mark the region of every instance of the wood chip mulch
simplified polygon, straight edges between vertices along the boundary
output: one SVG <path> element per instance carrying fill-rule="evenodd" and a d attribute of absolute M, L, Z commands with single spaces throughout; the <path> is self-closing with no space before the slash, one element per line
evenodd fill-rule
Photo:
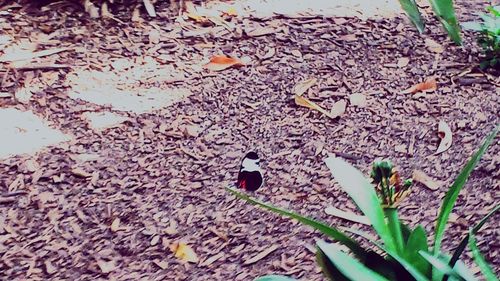
<path fill-rule="evenodd" d="M 171 13 L 159 13 L 159 17 L 138 24 L 91 20 L 81 11 L 71 6 L 47 11 L 13 8 L 0 23 L 2 31 L 18 40 L 44 39 L 40 49 L 71 48 L 39 61 L 71 67 L 1 70 L 1 92 L 13 93 L 27 80 L 44 85 L 28 103 L 18 103 L 15 98 L 0 98 L 0 106 L 31 110 L 75 139 L 61 146 L 48 148 L 34 156 L 17 156 L 0 161 L 0 274 L 10 280 L 250 280 L 261 275 L 277 273 L 305 280 L 323 280 L 310 246 L 321 235 L 297 223 L 255 208 L 228 195 L 223 188 L 235 182 L 240 159 L 248 150 L 256 149 L 262 157 L 266 183 L 256 196 L 278 205 L 339 226 L 352 225 L 327 215 L 324 209 L 330 206 L 345 210 L 355 210 L 355 206 L 332 179 L 322 160 L 330 153 L 343 157 L 366 173 L 375 158 L 391 158 L 407 178 L 416 169 L 445 184 L 439 190 L 431 190 L 418 183 L 401 208 L 401 215 L 410 225 L 423 224 L 430 234 L 438 208 L 447 188 L 482 140 L 498 122 L 499 86 L 498 73 L 478 71 L 478 48 L 473 43 L 473 34 L 465 33 L 466 48 L 455 46 L 446 38 L 437 22 L 430 20 L 427 33 L 420 36 L 404 19 L 362 21 L 354 18 L 282 17 L 236 20 L 234 32 L 223 26 L 202 27 L 194 23 L 177 23 Z M 71 87 L 65 83 L 66 74 L 78 70 L 117 71 L 109 65 L 121 58 L 134 58 L 140 66 L 151 58 L 161 65 L 182 72 L 181 76 L 144 81 L 138 87 L 187 88 L 194 94 L 173 106 L 145 114 L 123 113 L 131 120 L 118 127 L 99 132 L 93 131 L 81 116 L 83 112 L 111 109 L 67 97 Z M 451 251 L 472 226 L 499 201 L 500 146 L 495 142 L 480 162 L 458 199 L 445 247 Z M 317 112 L 295 105 L 292 92 L 295 84 L 313 76 L 319 81 L 304 95 L 327 109 L 340 99 L 348 102 L 347 110 L 340 118 L 330 119 Z M 481 250 L 498 271 L 500 246 L 496 214 L 477 236 Z M 252 58 L 250 65 L 212 73 L 198 67 L 202 61 L 217 53 Z M 453 145 L 444 153 L 433 155 L 440 142 L 436 128 L 442 119 L 449 125 L 453 134 Z M 180 242 L 188 244 L 199 258 L 199 263 L 184 263 L 174 256 L 170 246 Z M 435 77 L 439 86 L 436 91 L 413 95 L 400 92 L 430 77 Z M 471 18 L 483 3 L 458 2 L 460 18 Z M 364 94 L 367 105 L 355 106 L 349 103 L 350 94 Z M 430 38 L 444 49 L 428 45 Z M 156 33 L 150 30 L 159 30 L 159 40 L 154 44 Z M 265 27 L 274 32 L 254 32 Z"/>

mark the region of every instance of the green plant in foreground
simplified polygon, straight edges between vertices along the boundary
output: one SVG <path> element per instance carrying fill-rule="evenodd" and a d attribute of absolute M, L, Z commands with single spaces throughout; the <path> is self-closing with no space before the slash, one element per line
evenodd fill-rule
<path fill-rule="evenodd" d="M 479 66 L 483 69 L 490 67 L 496 68 L 500 67 L 500 5 L 495 7 L 488 7 L 487 10 L 490 14 L 481 14 L 480 16 L 483 22 L 465 22 L 462 26 L 466 29 L 479 32 L 477 39 L 478 43 L 482 50 L 485 57 Z"/>
<path fill-rule="evenodd" d="M 380 241 L 375 240 L 362 231 L 350 228 L 343 230 L 370 242 L 374 249 L 362 247 L 358 242 L 342 231 L 319 221 L 262 202 L 228 187 L 229 192 L 250 203 L 284 216 L 292 218 L 321 232 L 329 238 L 347 247 L 352 254 L 347 253 L 336 244 L 317 241 L 317 260 L 325 275 L 331 280 L 353 280 L 357 281 L 372 280 L 415 280 L 419 281 L 462 280 L 477 280 L 459 259 L 460 256 L 467 246 L 471 249 L 475 261 L 478 265 L 487 281 L 498 280 L 490 266 L 479 251 L 475 241 L 475 235 L 490 217 L 500 209 L 500 205 L 496 205 L 476 226 L 470 229 L 469 233 L 459 244 L 451 257 L 441 251 L 441 244 L 448 219 L 460 191 L 482 156 L 497 134 L 500 127 L 497 125 L 493 131 L 485 140 L 479 149 L 466 164 L 448 191 L 444 199 L 437 218 L 434 237 L 434 244 L 431 250 L 427 242 L 427 235 L 424 228 L 420 225 L 413 229 L 400 221 L 397 215 L 397 207 L 409 187 L 409 183 L 401 183 L 390 162 L 384 161 L 375 163 L 372 172 L 372 177 L 378 188 L 373 188 L 372 184 L 365 178 L 361 172 L 340 158 L 329 157 L 325 161 L 333 176 L 370 221 L 372 227 L 379 237 Z M 288 277 L 275 275 L 269 275 L 255 279 L 259 281 L 278 281 L 293 280 Z"/>
<path fill-rule="evenodd" d="M 443 26 L 443 28 L 447 31 L 448 35 L 457 45 L 461 45 L 462 43 L 460 32 L 460 27 L 457 20 L 454 9 L 453 0 L 429 0 L 429 1 L 436 16 L 439 20 Z M 425 25 L 418 7 L 415 0 L 399 0 L 401 6 L 413 24 L 416 26 L 420 33 L 424 32 Z"/>

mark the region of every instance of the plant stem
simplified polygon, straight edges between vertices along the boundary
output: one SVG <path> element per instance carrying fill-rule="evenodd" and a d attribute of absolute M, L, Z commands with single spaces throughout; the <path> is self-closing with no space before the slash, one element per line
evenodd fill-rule
<path fill-rule="evenodd" d="M 393 208 L 389 207 L 384 209 L 385 215 L 388 220 L 388 225 L 391 233 L 396 242 L 397 249 L 396 249 L 398 254 L 402 254 L 404 250 L 403 239 L 401 228 L 400 221 L 398 217 L 397 208 Z"/>

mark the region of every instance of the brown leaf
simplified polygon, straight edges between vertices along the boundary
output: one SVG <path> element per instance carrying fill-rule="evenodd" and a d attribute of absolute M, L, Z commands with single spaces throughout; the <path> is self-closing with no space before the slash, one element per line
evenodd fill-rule
<path fill-rule="evenodd" d="M 157 259 L 152 262 L 157 265 L 159 267 L 164 270 L 168 268 L 168 262 L 164 261 L 162 261 Z"/>
<path fill-rule="evenodd" d="M 405 57 L 401 57 L 403 58 L 398 58 L 397 65 L 400 68 L 406 67 L 409 63 L 409 58 Z"/>
<path fill-rule="evenodd" d="M 106 274 L 111 272 L 115 270 L 116 269 L 116 265 L 115 265 L 114 261 L 111 261 L 97 260 L 97 263 L 102 272 L 102 273 Z"/>
<path fill-rule="evenodd" d="M 317 79 L 315 78 L 311 78 L 300 82 L 295 85 L 293 91 L 296 96 L 301 96 L 311 87 L 317 82 Z"/>
<path fill-rule="evenodd" d="M 271 253 L 277 249 L 278 249 L 278 246 L 274 245 L 271 246 L 260 253 L 253 257 L 243 262 L 244 265 L 249 265 L 255 263 L 260 260 L 264 258 Z"/>
<path fill-rule="evenodd" d="M 426 39 L 425 40 L 425 44 L 428 50 L 435 53 L 443 53 L 444 51 L 444 49 L 442 45 L 432 39 L 428 38 Z"/>
<path fill-rule="evenodd" d="M 331 112 L 330 110 L 331 118 L 335 118 L 340 116 L 344 114 L 346 110 L 347 102 L 344 100 L 340 100 L 336 102 L 335 103 L 332 107 Z"/>
<path fill-rule="evenodd" d="M 149 43 L 155 45 L 159 43 L 160 41 L 161 36 L 159 31 L 158 30 L 153 28 L 153 29 L 150 30 L 148 34 L 148 39 Z"/>
<path fill-rule="evenodd" d="M 430 177 L 424 172 L 420 170 L 414 170 L 413 173 L 412 178 L 414 181 L 422 183 L 423 185 L 432 190 L 436 190 L 439 189 L 439 188 L 442 183 L 433 179 Z"/>
<path fill-rule="evenodd" d="M 419 83 L 403 91 L 402 93 L 406 94 L 411 93 L 415 93 L 420 91 L 431 92 L 436 90 L 437 88 L 437 83 L 435 79 L 436 78 L 430 78 L 421 83 Z"/>
<path fill-rule="evenodd" d="M 438 127 L 438 135 L 441 140 L 441 141 L 434 155 L 441 153 L 445 151 L 451 147 L 452 141 L 452 133 L 450 128 L 446 122 L 442 121 L 440 121 Z"/>
<path fill-rule="evenodd" d="M 155 9 L 151 2 L 149 1 L 151 0 L 143 0 L 144 6 L 147 12 L 150 17 L 156 17 L 156 14 Z"/>
<path fill-rule="evenodd" d="M 241 60 L 234 58 L 229 57 L 222 55 L 216 55 L 211 58 L 209 63 L 205 65 L 204 64 L 204 68 L 214 71 L 219 71 L 235 66 L 241 66 L 245 65 Z"/>
<path fill-rule="evenodd" d="M 117 232 L 119 230 L 120 226 L 120 218 L 115 218 L 112 223 L 110 227 L 111 231 L 113 232 Z"/>
<path fill-rule="evenodd" d="M 349 97 L 350 104 L 354 106 L 361 107 L 366 107 L 367 105 L 367 103 L 366 96 L 360 93 L 354 93 L 356 94 L 351 94 Z"/>
<path fill-rule="evenodd" d="M 179 243 L 173 243 L 170 247 L 175 256 L 176 257 L 185 262 L 197 263 L 199 259 L 193 249 L 188 245 L 182 242 L 177 242 Z"/>
<path fill-rule="evenodd" d="M 295 95 L 295 103 L 298 105 L 306 107 L 312 109 L 316 110 L 329 117 L 333 119 L 332 115 L 327 111 L 315 103 L 306 98 L 305 98 L 301 96 Z"/>

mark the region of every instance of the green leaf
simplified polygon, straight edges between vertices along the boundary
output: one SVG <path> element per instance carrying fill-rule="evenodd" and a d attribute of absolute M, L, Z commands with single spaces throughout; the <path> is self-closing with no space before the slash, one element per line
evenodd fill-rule
<path fill-rule="evenodd" d="M 460 32 L 460 27 L 457 19 L 455 15 L 455 12 L 452 0 L 429 0 L 434 11 L 436 15 L 440 21 L 447 32 L 449 36 L 457 45 L 461 45 L 462 43 Z"/>
<path fill-rule="evenodd" d="M 437 220 L 435 233 L 433 253 L 435 254 L 439 253 L 447 221 L 456 201 L 456 200 L 461 189 L 462 189 L 471 173 L 489 146 L 493 141 L 498 132 L 500 127 L 498 124 L 493 131 L 485 140 L 478 151 L 475 153 L 462 170 L 454 182 L 445 196 Z"/>
<path fill-rule="evenodd" d="M 479 22 L 465 22 L 461 24 L 464 29 L 475 31 L 482 31 L 484 29 L 484 25 L 483 25 Z"/>
<path fill-rule="evenodd" d="M 320 266 L 325 277 L 332 281 L 350 281 L 329 259 L 323 251 L 318 247 L 317 246 L 316 259 L 319 266 Z"/>
<path fill-rule="evenodd" d="M 385 281 L 389 281 L 389 280 L 368 268 L 366 267 L 360 262 L 347 254 L 343 252 L 339 249 L 334 244 L 330 244 L 323 241 L 318 241 L 317 244 L 318 248 L 324 253 L 336 268 L 338 270 L 350 280 L 364 280 Z"/>
<path fill-rule="evenodd" d="M 250 203 L 284 216 L 295 219 L 304 224 L 310 226 L 326 235 L 331 238 L 336 240 L 349 248 L 356 255 L 361 259 L 365 257 L 367 252 L 355 241 L 337 229 L 329 226 L 323 223 L 307 217 L 302 216 L 293 212 L 276 207 L 270 204 L 267 204 L 243 194 L 232 188 L 226 187 L 227 192 L 228 191 L 237 197 Z"/>
<path fill-rule="evenodd" d="M 352 229 L 345 229 L 352 233 L 360 236 L 371 242 L 371 243 L 379 248 L 385 252 L 395 260 L 417 281 L 428 281 L 429 279 L 418 270 L 412 263 L 413 261 L 406 260 L 404 257 L 400 256 L 394 251 L 390 249 L 370 238 L 370 236 L 364 232 Z M 399 276 L 402 280 L 407 280 L 409 279 Z M 402 276 L 402 273 L 398 274 Z"/>
<path fill-rule="evenodd" d="M 349 195 L 359 208 L 369 219 L 373 227 L 389 250 L 396 250 L 397 248 L 395 240 L 392 236 L 388 226 L 385 221 L 384 213 L 374 188 L 361 172 L 340 158 L 330 157 L 324 160 L 333 176 L 338 182 L 344 191 Z"/>
<path fill-rule="evenodd" d="M 295 279 L 286 276 L 276 275 L 267 275 L 265 276 L 259 277 L 253 280 L 256 281 L 294 281 Z"/>
<path fill-rule="evenodd" d="M 403 256 L 406 260 L 411 261 L 414 267 L 420 271 L 423 275 L 428 276 L 430 273 L 431 267 L 429 263 L 418 253 L 423 250 L 423 251 L 427 252 L 428 250 L 427 240 L 427 236 L 424 228 L 420 224 L 410 235 L 407 242 Z"/>
<path fill-rule="evenodd" d="M 425 25 L 420 12 L 416 3 L 415 0 L 399 0 L 399 2 L 401 6 L 411 21 L 417 28 L 420 33 L 423 33 L 424 29 L 425 29 Z"/>
<path fill-rule="evenodd" d="M 475 240 L 473 229 L 469 230 L 469 235 L 470 239 L 468 245 L 472 252 L 474 260 L 481 270 L 487 281 L 497 281 L 499 280 L 496 276 L 493 270 L 490 266 L 486 261 L 483 256 L 479 250 Z"/>
<path fill-rule="evenodd" d="M 432 266 L 440 272 L 451 277 L 459 280 L 472 281 L 478 281 L 470 272 L 470 270 L 465 267 L 458 264 L 455 268 L 451 268 L 448 264 L 448 261 L 444 260 L 440 255 L 440 257 L 434 256 L 424 251 L 420 251 L 421 256 L 427 260 Z"/>
<path fill-rule="evenodd" d="M 454 267 L 455 264 L 459 259 L 467 244 L 468 244 L 469 238 L 469 234 L 464 237 L 464 238 L 459 244 L 452 256 L 450 261 L 449 263 L 450 267 Z M 474 236 L 477 233 L 490 217 L 500 209 L 500 205 L 498 205 L 492 209 L 488 214 L 483 217 L 480 221 L 471 231 Z M 445 281 L 447 280 L 442 280 Z"/>

